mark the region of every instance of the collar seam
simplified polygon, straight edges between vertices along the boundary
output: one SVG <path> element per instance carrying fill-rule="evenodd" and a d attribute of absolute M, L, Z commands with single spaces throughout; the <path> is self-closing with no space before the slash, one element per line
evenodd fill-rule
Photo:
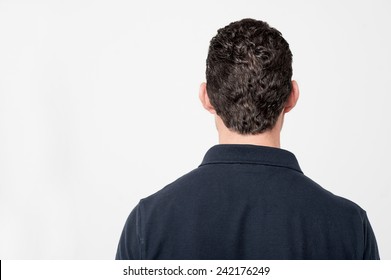
<path fill-rule="evenodd" d="M 210 162 L 205 162 L 200 164 L 199 167 L 207 165 L 218 164 L 242 164 L 259 165 L 272 166 L 277 167 L 281 167 L 293 170 L 301 173 L 304 174 L 301 169 L 294 167 L 293 167 L 286 165 L 269 162 L 262 162 L 244 161 L 208 161 Z"/>

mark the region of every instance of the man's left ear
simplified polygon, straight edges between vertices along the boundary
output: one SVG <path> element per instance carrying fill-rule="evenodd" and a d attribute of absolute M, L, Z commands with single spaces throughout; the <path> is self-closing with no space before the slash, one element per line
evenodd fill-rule
<path fill-rule="evenodd" d="M 286 113 L 293 109 L 295 106 L 298 100 L 300 94 L 299 92 L 299 88 L 297 82 L 294 80 L 292 80 L 292 87 L 291 92 L 286 102 L 284 109 L 284 113 Z"/>
<path fill-rule="evenodd" d="M 204 108 L 208 111 L 213 114 L 217 113 L 216 112 L 214 108 L 211 104 L 207 93 L 206 87 L 206 83 L 204 82 L 202 83 L 201 83 L 199 91 L 199 98 Z"/>

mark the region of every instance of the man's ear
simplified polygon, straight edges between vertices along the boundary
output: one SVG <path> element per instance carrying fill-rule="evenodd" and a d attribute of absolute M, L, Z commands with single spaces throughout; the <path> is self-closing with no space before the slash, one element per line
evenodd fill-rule
<path fill-rule="evenodd" d="M 216 113 L 215 109 L 213 107 L 210 102 L 207 92 L 206 87 L 206 83 L 204 82 L 202 83 L 201 83 L 199 91 L 199 98 L 204 108 L 211 113 L 214 114 Z"/>
<path fill-rule="evenodd" d="M 284 111 L 284 113 L 286 113 L 293 109 L 295 106 L 298 100 L 299 96 L 299 88 L 297 82 L 294 80 L 292 80 L 292 87 L 291 92 L 285 104 Z"/>

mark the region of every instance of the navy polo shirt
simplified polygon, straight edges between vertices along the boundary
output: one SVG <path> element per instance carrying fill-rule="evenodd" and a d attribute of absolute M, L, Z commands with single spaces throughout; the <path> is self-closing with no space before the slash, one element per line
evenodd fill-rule
<path fill-rule="evenodd" d="M 303 174 L 295 157 L 291 152 L 277 148 L 252 145 L 220 144 L 212 147 L 206 154 L 200 166 L 149 197 L 142 199 L 129 215 L 123 230 L 117 250 L 116 259 L 380 259 L 375 237 L 365 211 L 353 202 L 333 194 L 323 188 Z"/>

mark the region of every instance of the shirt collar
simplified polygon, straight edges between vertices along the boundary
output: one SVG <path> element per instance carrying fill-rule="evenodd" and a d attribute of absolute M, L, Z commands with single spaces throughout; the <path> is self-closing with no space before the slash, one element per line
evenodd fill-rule
<path fill-rule="evenodd" d="M 256 164 L 274 166 L 278 166 L 292 169 L 297 171 L 303 173 L 294 154 L 286 150 L 278 148 L 263 146 L 244 144 L 221 144 L 211 147 L 206 153 L 200 166 L 211 164 L 241 163 Z"/>

